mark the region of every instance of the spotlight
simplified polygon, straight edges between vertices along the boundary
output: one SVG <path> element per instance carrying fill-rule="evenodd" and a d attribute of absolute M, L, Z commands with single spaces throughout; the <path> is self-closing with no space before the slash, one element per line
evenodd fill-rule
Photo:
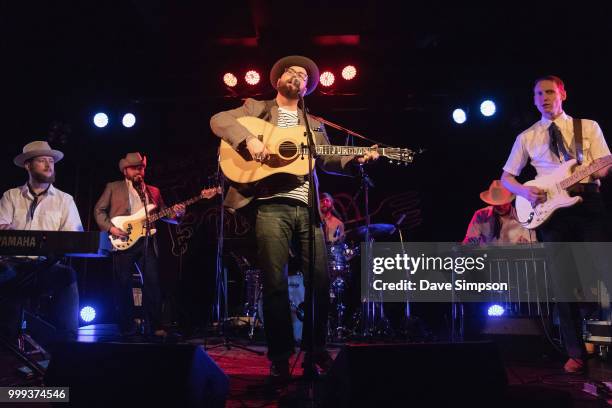
<path fill-rule="evenodd" d="M 504 314 L 505 310 L 502 306 L 496 304 L 492 304 L 488 309 L 487 314 L 489 316 L 497 316 L 495 317 L 501 316 Z"/>
<path fill-rule="evenodd" d="M 135 125 L 136 119 L 134 114 L 130 113 L 125 113 L 122 119 L 122 123 L 124 127 L 129 128 L 133 127 Z"/>
<path fill-rule="evenodd" d="M 104 113 L 96 113 L 94 116 L 93 121 L 95 126 L 101 128 L 102 128 L 108 125 L 109 120 L 108 116 Z"/>
<path fill-rule="evenodd" d="M 237 77 L 232 73 L 229 72 L 224 74 L 223 79 L 224 82 L 226 86 L 232 87 L 236 86 L 238 82 Z"/>
<path fill-rule="evenodd" d="M 86 306 L 82 308 L 80 312 L 80 316 L 83 321 L 88 323 L 94 320 L 96 316 L 96 312 L 94 308 L 90 306 Z"/>
<path fill-rule="evenodd" d="M 335 80 L 334 74 L 328 71 L 324 71 L 320 76 L 320 82 L 322 86 L 327 87 L 332 86 Z"/>
<path fill-rule="evenodd" d="M 495 114 L 496 110 L 496 106 L 494 102 L 490 100 L 486 100 L 481 103 L 480 108 L 482 115 L 489 117 Z"/>
<path fill-rule="evenodd" d="M 249 85 L 253 85 L 253 86 L 258 84 L 260 80 L 260 75 L 257 71 L 253 70 L 249 70 L 245 75 L 245 80 Z"/>
<path fill-rule="evenodd" d="M 458 109 L 453 110 L 452 116 L 454 121 L 458 124 L 462 124 L 466 121 L 467 117 L 466 112 L 462 109 Z"/>
<path fill-rule="evenodd" d="M 354 79 L 357 73 L 356 67 L 352 65 L 348 65 L 343 68 L 342 73 L 342 77 L 346 80 L 350 80 Z"/>

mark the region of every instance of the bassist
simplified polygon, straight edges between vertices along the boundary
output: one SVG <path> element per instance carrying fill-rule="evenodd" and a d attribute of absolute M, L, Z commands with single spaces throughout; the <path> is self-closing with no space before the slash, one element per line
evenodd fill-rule
<path fill-rule="evenodd" d="M 162 327 L 161 320 L 161 296 L 159 282 L 157 251 L 155 238 L 146 246 L 145 239 L 141 239 L 132 247 L 124 251 L 113 251 L 113 267 L 115 282 L 115 300 L 119 326 L 123 336 L 129 337 L 137 334 L 133 311 L 132 276 L 136 264 L 142 273 L 143 285 L 143 304 L 148 322 L 147 334 L 152 334 L 157 337 L 165 337 L 167 333 Z M 115 217 L 135 214 L 147 204 L 153 204 L 159 209 L 164 209 L 165 205 L 159 189 L 153 186 L 145 184 L 144 180 L 147 161 L 139 152 L 127 154 L 119 163 L 119 170 L 124 174 L 124 180 L 108 183 L 104 191 L 95 206 L 94 212 L 96 220 L 100 229 L 116 236 L 126 236 L 127 232 L 118 228 L 111 223 L 111 219 Z M 183 215 L 185 211 L 185 205 L 174 205 L 175 219 Z"/>

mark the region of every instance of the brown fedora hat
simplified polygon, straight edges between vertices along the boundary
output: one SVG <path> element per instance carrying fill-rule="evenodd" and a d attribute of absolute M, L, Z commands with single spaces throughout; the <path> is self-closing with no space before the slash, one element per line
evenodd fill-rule
<path fill-rule="evenodd" d="M 143 165 L 146 169 L 147 164 L 147 160 L 146 156 L 143 156 L 138 152 L 127 153 L 126 156 L 119 161 L 119 168 L 122 173 L 126 167 L 137 166 Z"/>
<path fill-rule="evenodd" d="M 314 61 L 306 57 L 294 55 L 295 56 L 289 56 L 279 59 L 273 66 L 270 72 L 270 80 L 273 87 L 275 90 L 278 79 L 284 74 L 286 68 L 293 66 L 298 66 L 304 68 L 308 75 L 307 85 L 305 94 L 307 95 L 313 92 L 316 88 L 319 82 L 319 70 Z"/>
<path fill-rule="evenodd" d="M 14 164 L 20 167 L 24 167 L 24 163 L 28 160 L 40 156 L 49 156 L 54 158 L 55 162 L 59 161 L 65 156 L 62 152 L 57 150 L 51 149 L 50 145 L 45 141 L 33 141 L 24 146 L 21 154 L 17 155 L 14 159 Z"/>
<path fill-rule="evenodd" d="M 492 205 L 501 205 L 509 203 L 513 200 L 515 196 L 508 190 L 503 186 L 500 180 L 494 180 L 491 184 L 488 190 L 480 193 L 480 198 L 486 203 Z"/>

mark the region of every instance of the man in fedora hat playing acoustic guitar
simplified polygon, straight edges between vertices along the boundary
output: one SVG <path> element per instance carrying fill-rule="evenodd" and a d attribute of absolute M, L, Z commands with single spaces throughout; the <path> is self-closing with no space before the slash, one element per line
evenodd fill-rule
<path fill-rule="evenodd" d="M 480 209 L 475 212 L 469 225 L 463 243 L 466 244 L 512 244 L 533 242 L 536 241 L 535 235 L 521 225 L 516 219 L 513 214 L 512 200 L 516 197 L 502 185 L 500 180 L 494 180 L 487 191 L 480 193 L 481 200 L 490 205 Z"/>
<path fill-rule="evenodd" d="M 285 271 L 289 256 L 290 243 L 295 237 L 300 244 L 304 270 L 308 270 L 309 250 L 309 214 L 307 206 L 309 189 L 314 187 L 316 196 L 315 203 L 319 203 L 317 179 L 315 171 L 313 180 L 308 180 L 306 176 L 295 176 L 291 174 L 276 174 L 259 181 L 249 189 L 230 187 L 225 200 L 225 206 L 237 209 L 256 199 L 257 211 L 255 230 L 257 241 L 258 263 L 263 272 L 263 311 L 265 322 L 264 328 L 268 347 L 268 357 L 272 362 L 269 380 L 272 384 L 284 385 L 290 378 L 288 359 L 294 352 L 294 341 L 288 292 L 288 279 Z M 319 69 L 311 59 L 301 56 L 288 56 L 277 61 L 271 69 L 270 82 L 277 92 L 275 99 L 263 101 L 248 98 L 241 107 L 214 115 L 210 121 L 213 133 L 228 143 L 238 151 L 246 152 L 254 160 L 264 164 L 269 157 L 269 149 L 254 135 L 236 120 L 243 116 L 255 116 L 283 129 L 304 124 L 305 114 L 298 105 L 299 97 L 312 93 L 319 83 Z M 319 218 L 315 232 L 316 258 L 314 268 L 314 283 L 309 282 L 306 275 L 305 286 L 313 284 L 315 324 L 313 336 L 314 350 L 306 350 L 306 359 L 311 359 L 323 370 L 329 369 L 331 359 L 325 348 L 329 301 L 329 285 L 325 259 L 326 249 Z M 378 158 L 378 153 L 373 152 L 361 157 L 320 156 L 317 160 L 317 165 L 326 172 L 348 175 L 353 173 L 353 162 L 364 163 Z M 315 144 L 329 144 L 323 124 L 307 115 Z M 304 339 L 310 338 L 309 325 L 305 325 Z M 308 307 L 304 320 L 309 321 L 312 317 Z M 317 210 L 315 217 L 320 218 Z"/>
<path fill-rule="evenodd" d="M 137 334 L 133 310 L 132 277 L 135 263 L 142 273 L 143 285 L 143 304 L 149 324 L 149 331 L 155 336 L 161 338 L 168 335 L 162 326 L 162 318 L 161 295 L 160 291 L 156 239 L 152 239 L 149 244 L 145 246 L 145 239 L 141 239 L 128 249 L 119 251 L 113 251 L 113 263 L 118 319 L 120 329 L 123 335 L 127 337 Z M 147 204 L 154 204 L 160 211 L 166 207 L 159 189 L 153 186 L 145 184 L 144 180 L 147 163 L 147 159 L 138 152 L 129 153 L 119 161 L 119 170 L 124 176 L 123 180 L 108 183 L 104 191 L 95 206 L 94 213 L 96 221 L 100 229 L 116 237 L 125 237 L 128 233 L 113 225 L 111 219 L 117 216 L 127 216 L 135 214 Z M 182 216 L 185 211 L 185 205 L 174 205 L 175 218 Z"/>
<path fill-rule="evenodd" d="M 28 171 L 28 180 L 23 186 L 11 189 L 5 192 L 0 200 L 0 230 L 83 231 L 81 220 L 72 196 L 54 187 L 55 175 L 55 163 L 59 162 L 64 156 L 62 152 L 51 148 L 46 141 L 35 141 L 26 145 L 21 153 L 14 158 L 14 164 Z M 4 312 L 2 326 L 3 334 L 14 340 L 20 323 L 22 301 L 28 297 L 51 293 L 53 297 L 54 314 L 51 318 L 59 336 L 66 339 L 73 339 L 78 329 L 79 300 L 76 275 L 73 268 L 60 262 L 42 258 L 22 257 L 8 257 L 0 260 L 0 304 L 0 310 Z"/>

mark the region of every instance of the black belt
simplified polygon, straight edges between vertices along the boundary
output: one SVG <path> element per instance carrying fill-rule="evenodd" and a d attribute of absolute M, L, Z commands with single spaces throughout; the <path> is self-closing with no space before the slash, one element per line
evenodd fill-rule
<path fill-rule="evenodd" d="M 586 193 L 598 193 L 600 192 L 599 187 L 599 185 L 594 183 L 579 183 L 567 189 L 568 192 L 577 194 Z"/>

